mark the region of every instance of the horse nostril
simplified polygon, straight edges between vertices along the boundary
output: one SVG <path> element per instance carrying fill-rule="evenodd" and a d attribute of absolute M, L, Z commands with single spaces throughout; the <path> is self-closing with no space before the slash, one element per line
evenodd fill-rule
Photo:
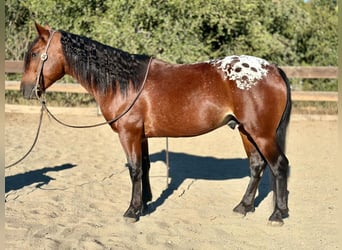
<path fill-rule="evenodd" d="M 25 86 L 22 82 L 20 85 L 20 91 L 25 98 Z"/>
<path fill-rule="evenodd" d="M 20 90 L 22 94 L 25 99 L 34 99 L 36 98 L 35 89 L 35 84 L 24 84 L 22 83 L 20 87 Z M 40 91 L 38 91 L 38 95 L 40 95 Z"/>

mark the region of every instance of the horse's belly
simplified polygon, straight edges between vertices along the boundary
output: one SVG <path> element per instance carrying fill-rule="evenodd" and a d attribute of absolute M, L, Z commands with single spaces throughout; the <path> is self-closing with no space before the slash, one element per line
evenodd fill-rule
<path fill-rule="evenodd" d="M 181 113 L 169 113 L 165 114 L 161 113 L 155 114 L 157 115 L 150 114 L 148 121 L 144 124 L 145 132 L 146 137 L 188 137 L 195 136 L 207 133 L 220 127 L 227 123 L 227 116 L 232 113 L 228 112 L 207 112 L 201 111 L 203 112 Z"/>

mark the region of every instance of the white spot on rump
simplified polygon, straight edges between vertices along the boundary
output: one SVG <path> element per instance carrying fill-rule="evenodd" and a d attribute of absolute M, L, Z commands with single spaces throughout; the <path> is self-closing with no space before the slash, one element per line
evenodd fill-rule
<path fill-rule="evenodd" d="M 260 58 L 246 55 L 239 56 L 229 56 L 222 59 L 218 59 L 210 61 L 210 64 L 214 65 L 224 73 L 225 79 L 229 78 L 229 80 L 234 80 L 236 83 L 238 88 L 243 89 L 250 89 L 251 87 L 256 85 L 261 78 L 267 75 L 268 71 L 265 67 L 270 64 L 265 60 Z"/>

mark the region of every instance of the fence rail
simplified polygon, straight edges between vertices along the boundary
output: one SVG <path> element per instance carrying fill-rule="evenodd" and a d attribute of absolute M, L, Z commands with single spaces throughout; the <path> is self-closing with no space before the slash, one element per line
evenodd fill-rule
<path fill-rule="evenodd" d="M 311 91 L 292 91 L 292 100 L 297 101 L 326 101 L 337 102 L 338 100 L 338 94 L 337 92 L 333 92 Z M 87 92 L 82 86 L 78 84 L 68 83 L 56 83 L 49 88 L 48 91 L 58 92 L 79 93 L 87 93 Z M 18 81 L 6 81 L 5 88 L 7 90 L 19 90 L 20 88 L 20 82 Z"/>
<path fill-rule="evenodd" d="M 307 66 L 306 67 L 292 66 L 281 66 L 289 78 L 317 79 L 323 78 L 332 79 L 338 79 L 338 67 Z M 292 99 L 295 101 L 329 101 L 334 102 L 338 101 L 338 92 L 306 91 L 292 91 Z M 78 84 L 66 83 L 58 83 L 53 85 L 49 89 L 49 91 L 59 92 L 78 93 L 87 93 L 83 87 Z M 24 66 L 23 61 L 5 61 L 5 73 L 22 73 Z M 20 82 L 16 81 L 5 81 L 5 90 L 20 90 Z"/>

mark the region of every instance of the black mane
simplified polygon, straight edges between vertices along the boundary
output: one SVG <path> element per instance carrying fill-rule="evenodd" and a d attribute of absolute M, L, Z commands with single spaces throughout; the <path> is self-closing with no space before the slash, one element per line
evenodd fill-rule
<path fill-rule="evenodd" d="M 102 93 L 106 93 L 109 89 L 115 91 L 118 86 L 122 95 L 126 95 L 129 88 L 130 81 L 137 92 L 143 81 L 148 65 L 150 57 L 145 55 L 130 54 L 121 50 L 117 49 L 111 47 L 92 40 L 88 38 L 61 31 L 61 42 L 63 50 L 67 63 L 77 76 L 78 80 L 98 90 Z"/>

